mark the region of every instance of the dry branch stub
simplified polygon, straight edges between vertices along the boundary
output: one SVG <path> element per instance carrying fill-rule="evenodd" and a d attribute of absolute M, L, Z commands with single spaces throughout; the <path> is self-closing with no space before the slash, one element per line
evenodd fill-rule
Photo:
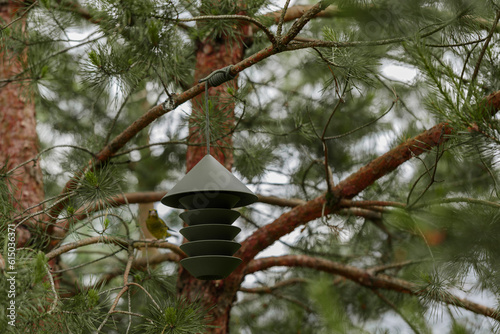
<path fill-rule="evenodd" d="M 242 245 L 231 240 L 242 230 L 232 224 L 240 215 L 231 208 L 249 205 L 257 201 L 257 196 L 251 191 L 212 156 L 208 153 L 196 166 L 191 169 L 161 201 L 166 206 L 189 210 L 179 215 L 189 226 L 179 231 L 189 242 L 179 246 L 189 257 L 180 261 L 181 265 L 197 279 L 206 280 L 216 280 L 225 278 L 239 266 L 242 260 L 236 257 L 232 256 Z"/>

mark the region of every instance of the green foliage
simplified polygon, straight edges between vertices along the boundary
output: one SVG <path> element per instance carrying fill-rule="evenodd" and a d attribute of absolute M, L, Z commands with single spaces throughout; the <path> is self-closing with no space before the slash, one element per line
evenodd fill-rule
<path fill-rule="evenodd" d="M 330 286 L 330 281 L 325 278 L 309 285 L 311 299 L 314 300 L 318 308 L 321 319 L 324 325 L 324 333 L 347 333 L 355 329 L 344 310 L 334 290 Z"/>
<path fill-rule="evenodd" d="M 265 173 L 267 168 L 272 165 L 277 158 L 273 153 L 273 149 L 271 145 L 267 145 L 261 142 L 256 144 L 250 144 L 243 146 L 241 151 L 235 152 L 235 163 L 238 167 L 238 171 L 251 182 L 254 178 L 261 178 Z"/>
<path fill-rule="evenodd" d="M 112 205 L 112 197 L 120 192 L 120 178 L 117 174 L 117 170 L 110 165 L 97 168 L 91 168 L 85 171 L 83 176 L 80 181 L 75 190 L 75 199 L 79 206 L 97 205 L 101 208 L 105 208 Z"/>
<path fill-rule="evenodd" d="M 39 251 L 35 259 L 35 273 L 34 278 L 35 284 L 36 284 L 40 283 L 47 273 L 47 260 L 44 253 L 41 251 Z"/>
<path fill-rule="evenodd" d="M 227 85 L 221 93 L 211 92 L 209 107 L 210 124 L 206 124 L 204 111 L 203 98 L 181 106 L 154 121 L 135 136 L 129 136 L 129 125 L 146 124 L 142 116 L 174 95 L 187 91 L 194 83 L 194 74 L 208 71 L 214 55 L 226 51 L 226 65 L 256 54 L 271 43 L 257 27 L 247 28 L 248 22 L 222 16 L 245 14 L 276 31 L 276 17 L 262 15 L 277 9 L 275 1 L 108 0 L 70 3 L 43 0 L 35 5 L 27 3 L 19 13 L 31 6 L 24 18 L 0 30 L 0 47 L 8 62 L 19 61 L 22 71 L 0 81 L 0 89 L 18 83 L 36 106 L 41 149 L 70 144 L 43 153 L 38 162 L 43 167 L 46 201 L 43 208 L 46 212 L 64 202 L 64 210 L 47 225 L 31 226 L 32 240 L 16 253 L 18 325 L 27 333 L 93 333 L 104 322 L 103 333 L 198 333 L 210 330 L 207 303 L 176 298 L 176 263 L 150 264 L 153 255 L 160 258 L 170 250 L 148 248 L 152 255 L 144 260 L 144 250 L 133 249 L 134 263 L 127 279 L 131 283 L 116 305 L 117 314 L 107 315 L 124 283 L 123 273 L 130 255 L 122 244 L 108 239 L 141 240 L 137 204 L 116 206 L 112 199 L 124 192 L 167 191 L 185 172 L 188 126 L 197 127 L 202 139 L 208 126 L 213 147 L 230 133 L 234 147 L 234 170 L 261 194 L 308 201 L 326 193 L 326 172 L 336 184 L 391 148 L 445 120 L 455 131 L 445 144 L 433 148 L 376 181 L 353 199 L 344 199 L 334 215 L 324 215 L 295 230 L 290 238 L 279 239 L 288 254 L 312 256 L 366 270 L 396 264 L 377 273 L 416 283 L 421 292 L 418 297 L 380 289 L 371 291 L 339 276 L 320 274 L 309 268 L 277 268 L 253 275 L 245 284 L 265 287 L 293 281 L 260 294 L 239 294 L 231 314 L 231 333 L 391 333 L 408 329 L 421 333 L 432 333 L 432 318 L 447 317 L 450 333 L 491 332 L 493 325 L 477 325 L 484 319 L 442 305 L 452 298 L 450 291 L 460 290 L 471 295 L 481 291 L 500 301 L 499 225 L 498 202 L 500 124 L 483 102 L 485 96 L 498 90 L 500 75 L 498 30 L 485 48 L 485 39 L 498 9 L 495 2 L 446 0 L 321 1 L 329 11 L 311 20 L 289 46 L 296 48 L 321 39 L 333 46 L 279 53 L 256 63 L 239 74 L 237 85 Z M 0 246 L 5 254 L 7 223 L 17 223 L 28 215 L 12 197 L 19 186 L 15 173 L 8 175 L 5 161 L 0 170 Z M 78 247 L 61 255 L 59 266 L 49 268 L 46 257 L 47 235 L 55 221 L 69 227 L 61 245 L 97 238 L 99 243 Z M 247 236 L 291 209 L 260 204 L 240 210 L 245 219 L 238 222 Z M 124 134 L 123 148 L 104 165 L 89 163 L 119 134 Z M 165 213 L 170 227 L 183 225 L 175 210 Z M 0 299 L 0 328 L 7 328 L 5 313 L 6 300 Z M 59 286 L 57 301 L 47 275 L 49 269 Z M 366 199 L 398 204 L 363 205 L 348 207 Z M 66 198 L 58 196 L 70 178 L 74 178 Z M 0 290 L 6 291 L 9 278 L 1 272 Z M 245 44 L 244 55 L 231 54 L 242 40 Z M 215 17 L 194 21 L 179 20 L 203 15 Z M 409 69 L 414 73 L 406 78 L 393 73 Z M 294 24 L 285 21 L 283 35 Z M 393 329 L 384 321 L 388 319 L 398 323 Z M 42 218 L 36 214 L 30 223 Z"/>
<path fill-rule="evenodd" d="M 193 334 L 202 332 L 206 329 L 207 314 L 199 302 L 194 303 L 188 302 L 181 298 L 160 302 L 159 308 L 154 307 L 150 309 L 150 318 L 151 320 L 139 327 L 137 333 L 151 334 L 160 332 L 172 334 Z"/>

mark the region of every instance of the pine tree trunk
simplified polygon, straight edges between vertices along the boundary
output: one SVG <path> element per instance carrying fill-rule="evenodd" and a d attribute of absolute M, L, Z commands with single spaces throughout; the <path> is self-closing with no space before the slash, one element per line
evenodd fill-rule
<path fill-rule="evenodd" d="M 13 82 L 0 87 L 0 165 L 6 164 L 6 169 L 8 170 L 38 155 L 38 140 L 36 130 L 35 108 L 33 101 L 26 97 L 20 84 Z M 22 211 L 32 206 L 31 212 L 37 211 L 41 207 L 33 207 L 44 200 L 44 193 L 41 170 L 38 161 L 25 165 L 17 170 L 11 178 L 13 195 L 11 199 L 16 209 Z M 22 63 L 25 59 L 25 54 L 13 54 L 7 50 L 2 50 L 0 54 L 0 79 L 9 79 L 23 70 Z M 11 0 L 7 2 L 0 2 L 0 16 L 3 22 L 9 22 L 16 18 L 16 13 L 20 8 L 20 2 Z M 18 246 L 24 245 L 30 237 L 30 233 L 25 229 L 20 229 L 18 233 Z M 36 225 L 35 220 L 29 220 L 27 224 Z"/>
<path fill-rule="evenodd" d="M 221 137 L 216 144 L 211 143 L 211 154 L 228 169 L 231 169 L 233 161 L 231 146 L 232 146 L 232 135 L 224 135 L 229 132 L 234 125 L 234 103 L 228 103 L 230 97 L 227 91 L 228 86 L 236 90 L 237 86 L 236 80 L 231 80 L 226 84 L 216 87 L 209 88 L 209 96 L 212 99 L 218 114 L 227 115 L 226 121 L 221 126 L 223 134 L 217 133 L 212 133 L 211 137 Z M 195 83 L 207 76 L 214 71 L 235 63 L 241 60 L 243 55 L 243 45 L 240 43 L 233 43 L 229 46 L 226 39 L 219 41 L 205 41 L 200 43 L 196 56 Z M 203 119 L 205 115 L 204 93 L 193 99 L 193 106 L 189 130 L 189 143 L 193 145 L 206 143 L 205 134 L 193 121 L 195 119 Z M 206 154 L 206 148 L 204 144 L 200 146 L 188 146 L 186 158 L 187 172 L 196 165 Z"/>
<path fill-rule="evenodd" d="M 211 319 L 210 323 L 211 327 L 205 333 L 224 334 L 229 332 L 229 318 L 232 304 L 236 296 L 236 289 L 227 289 L 228 286 L 239 286 L 240 282 L 231 282 L 231 276 L 224 280 L 212 281 L 201 281 L 196 279 L 180 266 L 177 286 L 179 295 L 183 296 L 190 300 L 201 299 L 206 308 L 212 308 L 210 312 Z M 251 38 L 250 26 L 234 26 L 237 40 L 226 37 L 215 40 L 206 40 L 199 43 L 196 56 L 195 82 L 216 70 L 238 62 L 243 59 L 245 47 L 251 40 L 243 40 L 241 36 Z M 227 113 L 225 120 L 221 126 L 223 133 L 212 135 L 212 139 L 218 138 L 217 143 L 211 145 L 210 153 L 230 171 L 233 164 L 232 141 L 231 131 L 234 125 L 234 103 L 229 103 L 231 97 L 227 91 L 228 86 L 237 91 L 237 82 L 235 78 L 220 86 L 209 88 L 209 94 L 214 102 L 216 113 Z M 194 167 L 206 154 L 206 146 L 188 146 L 186 161 L 187 172 Z M 194 123 L 190 121 L 189 136 L 189 144 L 195 144 L 205 143 L 205 136 Z M 193 100 L 192 117 L 204 117 L 204 93 Z"/>

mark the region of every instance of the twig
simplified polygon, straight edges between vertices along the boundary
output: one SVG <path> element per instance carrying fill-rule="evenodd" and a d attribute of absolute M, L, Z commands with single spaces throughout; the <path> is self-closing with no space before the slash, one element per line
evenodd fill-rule
<path fill-rule="evenodd" d="M 136 286 L 143 290 L 152 301 L 158 310 L 160 307 L 155 300 L 147 290 L 139 284 L 137 283 L 131 282 L 127 284 L 131 285 Z"/>
<path fill-rule="evenodd" d="M 394 310 L 408 325 L 414 332 L 414 333 L 418 334 L 420 333 L 418 330 L 403 313 L 399 310 L 395 304 L 394 304 L 383 295 L 376 289 L 371 289 L 371 291 Z"/>
<path fill-rule="evenodd" d="M 14 167 L 7 172 L 6 175 L 10 175 L 11 174 L 16 170 L 31 162 L 35 162 L 39 159 L 41 155 L 53 149 L 57 148 L 61 148 L 61 147 L 78 149 L 88 153 L 93 157 L 95 157 L 95 154 L 86 148 L 74 145 L 57 145 L 50 147 L 39 152 L 35 157 L 20 164 Z"/>
<path fill-rule="evenodd" d="M 47 273 L 48 278 L 50 283 L 51 289 L 54 295 L 54 299 L 50 308 L 48 312 L 47 313 L 49 314 L 53 312 L 57 306 L 59 298 L 58 294 L 56 290 L 54 280 L 50 271 L 50 269 L 48 265 L 47 264 L 44 266 Z"/>
<path fill-rule="evenodd" d="M 342 42 L 331 41 L 317 40 L 314 39 L 308 42 L 300 43 L 291 43 L 287 45 L 286 50 L 289 51 L 307 48 L 318 47 L 330 47 L 343 48 L 350 47 L 373 46 L 378 46 L 391 44 L 404 42 L 407 41 L 412 40 L 416 37 L 413 35 L 410 36 L 400 37 L 381 40 L 369 41 Z M 450 21 L 427 33 L 421 34 L 418 38 L 424 38 L 429 36 L 443 29 L 453 21 L 451 19 Z"/>
<path fill-rule="evenodd" d="M 498 10 L 494 22 L 487 36 L 484 44 L 479 55 L 473 74 L 470 80 L 470 84 L 466 101 L 469 101 L 471 95 L 473 90 L 474 85 L 478 75 L 482 60 L 490 42 L 492 37 L 496 30 L 498 23 L 500 19 L 500 10 Z"/>
<path fill-rule="evenodd" d="M 430 47 L 434 47 L 438 48 L 445 47 L 457 47 L 464 46 L 468 45 L 475 44 L 485 41 L 487 37 L 486 37 L 478 40 L 460 43 L 452 44 L 425 44 L 425 46 Z"/>
<path fill-rule="evenodd" d="M 130 330 L 132 324 L 132 320 L 131 303 L 131 296 L 130 289 L 127 290 L 128 309 L 128 320 L 129 320 L 126 332 L 125 334 L 128 334 Z"/>
<path fill-rule="evenodd" d="M 71 192 L 66 194 L 61 194 L 54 196 L 53 196 L 42 201 L 25 209 L 20 213 L 12 218 L 14 220 L 33 209 L 39 206 L 43 206 L 42 205 L 55 199 L 61 198 L 61 196 L 65 197 L 66 196 L 71 196 L 75 194 L 75 192 Z"/>
<path fill-rule="evenodd" d="M 116 307 L 123 294 L 128 291 L 129 287 L 128 280 L 128 276 L 130 272 L 134 258 L 133 249 L 130 245 L 128 248 L 129 255 L 126 267 L 124 272 L 123 277 L 124 284 L 122 288 L 115 298 L 115 299 L 112 305 L 105 318 L 100 325 L 97 330 L 98 334 L 99 333 L 108 320 L 111 315 L 112 314 L 113 314 Z"/>
<path fill-rule="evenodd" d="M 282 281 L 272 286 L 268 287 L 268 286 L 253 288 L 244 288 L 242 287 L 238 290 L 240 291 L 248 293 L 270 293 L 274 290 L 282 288 L 286 286 L 298 284 L 307 283 L 309 282 L 309 280 L 302 278 L 293 278 L 288 280 Z"/>
<path fill-rule="evenodd" d="M 329 117 L 325 125 L 320 139 L 322 142 L 324 153 L 324 160 L 323 162 L 325 170 L 325 174 L 327 186 L 327 192 L 330 193 L 334 186 L 332 178 L 332 173 L 329 166 L 328 159 L 328 146 L 326 142 L 326 132 L 331 121 L 334 115 L 340 106 L 341 103 L 345 103 L 344 97 L 348 87 L 349 82 L 349 78 L 347 78 L 344 84 L 344 88 L 342 92 L 338 97 L 338 100 Z"/>
<path fill-rule="evenodd" d="M 52 271 L 52 273 L 59 274 L 57 273 L 62 273 L 68 271 L 80 268 L 102 260 L 113 256 L 122 251 L 122 249 L 120 249 L 110 254 L 106 254 L 106 255 L 97 259 L 87 262 L 81 264 L 76 266 L 66 268 L 59 270 Z"/>
<path fill-rule="evenodd" d="M 274 35 L 264 24 L 257 20 L 251 17 L 242 15 L 207 15 L 205 16 L 199 16 L 190 18 L 180 19 L 174 19 L 174 21 L 179 22 L 201 21 L 206 20 L 228 20 L 226 19 L 235 20 L 240 20 L 250 22 L 254 24 L 258 27 L 264 31 L 270 42 L 274 45 L 278 44 Z"/>
<path fill-rule="evenodd" d="M 109 243 L 124 247 L 129 246 L 139 249 L 145 247 L 146 243 L 148 244 L 148 247 L 166 248 L 171 250 L 178 255 L 184 258 L 186 255 L 178 246 L 167 242 L 162 240 L 127 240 L 122 238 L 111 236 L 93 236 L 93 237 L 62 245 L 46 254 L 46 255 L 49 260 L 74 249 L 82 247 L 88 245 L 98 243 Z"/>
<path fill-rule="evenodd" d="M 111 313 L 114 314 L 122 314 L 134 316 L 140 317 L 148 321 L 153 322 L 153 320 L 141 314 L 136 313 L 132 312 L 123 311 L 119 310 L 115 310 Z"/>
<path fill-rule="evenodd" d="M 410 197 L 408 197 L 407 202 L 407 209 L 409 209 L 420 200 L 435 182 L 439 182 L 441 181 L 436 181 L 435 178 L 437 171 L 437 166 L 439 161 L 445 152 L 447 150 L 443 149 L 440 153 L 439 147 L 440 149 L 440 145 L 438 145 L 436 149 L 436 156 L 434 165 L 431 167 L 432 173 L 433 174 L 430 174 L 428 169 L 427 172 L 429 173 L 430 179 L 429 183 L 426 187 L 413 203 L 409 204 L 409 201 Z"/>
<path fill-rule="evenodd" d="M 373 120 L 365 124 L 347 132 L 343 134 L 334 136 L 325 137 L 324 139 L 327 140 L 333 140 L 341 138 L 352 134 L 375 123 L 390 112 L 398 100 L 398 96 L 396 94 L 396 98 L 392 103 L 388 110 Z"/>
<path fill-rule="evenodd" d="M 109 142 L 111 134 L 122 111 L 123 111 L 125 106 L 133 92 L 136 88 L 138 83 L 142 81 L 143 79 L 144 78 L 139 79 L 135 85 L 133 86 L 125 97 L 119 109 L 114 117 L 108 130 L 107 133 L 104 143 L 105 145 Z"/>
<path fill-rule="evenodd" d="M 415 205 L 413 208 L 415 209 L 422 208 L 427 206 L 438 205 L 446 203 L 465 203 L 481 205 L 489 206 L 495 208 L 500 208 L 500 203 L 499 203 L 483 200 L 472 198 L 454 197 L 452 198 L 446 198 L 427 202 L 421 203 L 423 204 Z"/>
<path fill-rule="evenodd" d="M 37 0 L 33 2 L 21 15 L 4 26 L 2 27 L 0 27 L 0 33 L 5 29 L 9 27 L 15 23 L 16 22 L 22 19 L 34 6 L 38 4 L 38 0 Z"/>
<path fill-rule="evenodd" d="M 378 274 L 381 272 L 392 269 L 399 269 L 406 266 L 420 263 L 425 261 L 427 260 L 408 260 L 406 261 L 400 262 L 387 264 L 378 266 L 370 267 L 368 271 L 373 274 Z"/>
<path fill-rule="evenodd" d="M 329 4 L 325 1 L 320 1 L 308 10 L 297 20 L 293 24 L 286 35 L 279 41 L 281 46 L 287 46 L 298 34 L 302 29 L 310 20 L 329 6 Z"/>
<path fill-rule="evenodd" d="M 20 221 L 16 224 L 15 228 L 19 227 L 21 225 L 29 219 L 39 215 L 45 214 L 50 216 L 47 212 L 48 211 L 53 208 L 57 206 L 61 203 L 66 201 L 70 196 L 71 195 L 65 194 L 61 199 L 55 202 L 50 206 L 47 208 L 46 209 L 35 212 L 27 216 Z M 57 219 L 57 217 L 51 216 L 52 220 L 53 219 Z"/>
<path fill-rule="evenodd" d="M 276 36 L 279 38 L 281 38 L 282 28 L 287 10 L 290 2 L 290 0 L 287 0 L 281 12 L 280 18 L 278 23 Z"/>

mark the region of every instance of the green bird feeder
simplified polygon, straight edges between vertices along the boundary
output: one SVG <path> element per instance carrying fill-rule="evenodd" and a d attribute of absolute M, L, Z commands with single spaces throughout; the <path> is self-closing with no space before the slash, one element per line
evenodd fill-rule
<path fill-rule="evenodd" d="M 178 231 L 189 241 L 179 247 L 189 256 L 180 261 L 181 265 L 196 278 L 202 280 L 216 280 L 225 278 L 239 266 L 242 260 L 233 256 L 241 245 L 232 240 L 242 229 L 231 225 L 241 214 L 231 208 L 244 206 L 257 202 L 257 196 L 250 191 L 247 187 L 214 158 L 210 154 L 210 145 L 208 95 L 209 86 L 215 87 L 235 77 L 231 74 L 232 65 L 228 67 L 215 71 L 199 82 L 205 82 L 206 145 L 208 154 L 182 178 L 161 200 L 164 205 L 187 210 L 179 215 L 188 226 Z"/>
<path fill-rule="evenodd" d="M 181 265 L 196 278 L 203 280 L 216 280 L 225 278 L 239 266 L 241 259 L 232 256 L 242 245 L 231 240 L 242 230 L 231 224 L 241 215 L 231 208 L 245 206 L 257 201 L 257 196 L 252 192 L 212 156 L 208 154 L 170 190 L 161 200 L 164 205 L 176 208 L 189 210 L 179 215 L 188 226 L 178 231 L 189 241 L 179 247 L 190 257 L 180 260 Z"/>

